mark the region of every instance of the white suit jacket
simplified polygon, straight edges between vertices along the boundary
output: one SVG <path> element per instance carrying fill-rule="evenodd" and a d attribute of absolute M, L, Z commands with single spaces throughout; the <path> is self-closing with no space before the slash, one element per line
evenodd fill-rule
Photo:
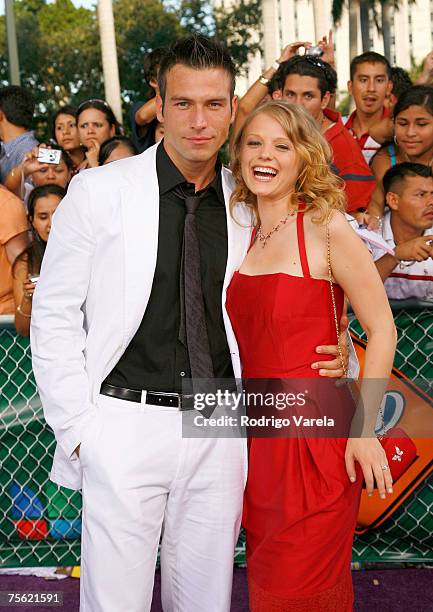
<path fill-rule="evenodd" d="M 86 430 L 95 416 L 95 405 L 101 384 L 120 358 L 140 325 L 150 296 L 156 264 L 159 215 L 159 189 L 156 170 L 156 145 L 140 155 L 80 173 L 71 183 L 67 194 L 56 211 L 33 302 L 31 328 L 31 342 L 34 372 L 47 422 L 53 429 L 57 442 L 51 477 L 58 484 L 73 489 L 81 488 L 82 476 L 80 462 L 73 451 L 84 438 Z M 222 296 L 223 316 L 235 377 L 242 377 L 237 343 L 225 308 L 226 290 L 235 270 L 239 268 L 248 248 L 251 232 L 251 213 L 242 205 L 237 207 L 236 223 L 229 214 L 228 203 L 233 187 L 231 173 L 223 167 L 222 182 L 227 212 L 228 258 Z"/>
<path fill-rule="evenodd" d="M 47 422 L 53 429 L 57 442 L 51 475 L 51 479 L 58 484 L 73 489 L 81 489 L 82 469 L 74 450 L 83 440 L 95 419 L 97 399 L 102 382 L 119 360 L 140 325 L 150 296 L 157 258 L 159 211 L 159 189 L 156 170 L 156 145 L 140 155 L 80 173 L 71 183 L 67 195 L 56 210 L 33 302 L 31 326 L 31 343 L 34 372 Z M 240 203 L 236 208 L 236 221 L 231 217 L 228 206 L 233 184 L 230 171 L 222 169 L 222 182 L 227 214 L 228 257 L 222 295 L 223 318 L 235 376 L 241 379 L 241 368 L 237 343 L 225 307 L 227 286 L 246 255 L 251 237 L 252 218 L 250 210 Z"/>

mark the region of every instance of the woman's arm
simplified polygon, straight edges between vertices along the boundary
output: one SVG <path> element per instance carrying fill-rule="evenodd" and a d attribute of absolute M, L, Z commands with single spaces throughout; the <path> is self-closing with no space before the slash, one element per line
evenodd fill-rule
<path fill-rule="evenodd" d="M 384 210 L 385 198 L 382 181 L 384 175 L 391 165 L 389 155 L 386 151 L 381 151 L 375 155 L 371 163 L 371 169 L 375 177 L 377 182 L 368 207 L 368 214 L 373 218 L 377 217 L 382 218 Z"/>
<path fill-rule="evenodd" d="M 4 186 L 8 189 L 13 193 L 19 197 L 21 197 L 21 188 L 23 168 L 23 163 L 20 163 L 19 165 L 12 169 L 10 173 L 7 176 L 4 182 Z"/>
<path fill-rule="evenodd" d="M 369 128 L 369 135 L 380 144 L 384 144 L 388 142 L 393 139 L 394 135 L 394 124 L 393 120 L 389 117 L 385 117 L 374 124 Z"/>
<path fill-rule="evenodd" d="M 372 494 L 375 479 L 382 498 L 385 494 L 385 489 L 391 490 L 391 479 L 389 469 L 385 471 L 381 467 L 387 464 L 386 455 L 375 435 L 375 426 L 378 413 L 387 385 L 392 368 L 396 345 L 396 331 L 392 313 L 383 284 L 369 252 L 361 240 L 355 233 L 341 214 L 334 214 L 330 223 L 331 267 L 335 279 L 345 292 L 358 319 L 367 336 L 368 342 L 365 356 L 363 376 L 360 392 L 361 403 L 355 416 L 353 424 L 361 423 L 361 429 L 355 432 L 357 437 L 349 438 L 346 453 L 346 464 L 350 479 L 355 478 L 354 460 L 359 461 L 364 474 L 368 493 Z"/>
<path fill-rule="evenodd" d="M 239 101 L 238 107 L 230 138 L 230 149 L 233 145 L 238 133 L 249 114 L 255 110 L 265 98 L 268 93 L 268 85 L 262 84 L 260 80 L 263 76 L 270 81 L 276 73 L 278 68 L 278 64 L 280 64 L 287 61 L 296 55 L 300 47 L 310 48 L 311 43 L 307 42 L 295 42 L 287 45 L 283 50 L 278 60 L 271 66 L 264 71 L 259 78 L 249 89 Z M 280 98 L 282 94 L 280 90 L 279 94 Z"/>
<path fill-rule="evenodd" d="M 152 122 L 156 117 L 156 98 L 154 97 L 145 102 L 141 107 L 139 107 L 135 114 L 135 121 L 138 127 L 145 126 Z"/>
<path fill-rule="evenodd" d="M 15 327 L 18 334 L 24 336 L 29 336 L 30 330 L 30 324 L 32 305 L 32 299 L 35 286 L 28 278 L 28 265 L 26 257 L 21 257 L 16 263 L 13 269 L 13 291 L 16 310 L 15 311 Z"/>

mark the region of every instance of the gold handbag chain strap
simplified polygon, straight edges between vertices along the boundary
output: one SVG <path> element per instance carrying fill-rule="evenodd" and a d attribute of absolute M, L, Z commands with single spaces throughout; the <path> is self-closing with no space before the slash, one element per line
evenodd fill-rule
<path fill-rule="evenodd" d="M 338 322 L 336 305 L 333 282 L 332 277 L 331 260 L 330 251 L 330 240 L 329 223 L 329 219 L 326 224 L 327 257 L 328 273 L 329 282 L 330 286 L 335 325 L 337 338 L 337 343 L 340 360 L 343 371 L 344 377 L 347 378 L 347 371 L 344 359 L 341 346 L 339 326 Z"/>
<path fill-rule="evenodd" d="M 343 357 L 340 339 L 340 335 L 337 314 L 336 304 L 335 299 L 333 282 L 332 277 L 331 261 L 330 252 L 330 243 L 329 220 L 326 225 L 327 254 L 328 274 L 331 292 L 331 296 L 333 308 L 335 325 L 336 329 L 338 350 L 343 371 L 345 379 L 347 376 L 347 371 Z M 377 436 L 380 441 L 384 436 L 386 432 L 385 427 L 385 422 L 383 409 L 381 404 L 379 408 L 379 413 L 381 417 L 382 423 L 382 428 L 383 432 L 381 436 Z"/>

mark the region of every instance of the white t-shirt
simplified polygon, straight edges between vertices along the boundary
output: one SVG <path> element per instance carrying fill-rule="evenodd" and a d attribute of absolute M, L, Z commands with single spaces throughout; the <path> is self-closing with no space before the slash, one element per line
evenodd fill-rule
<path fill-rule="evenodd" d="M 433 259 L 429 258 L 421 262 L 414 261 L 402 262 L 395 267 L 393 271 L 384 283 L 387 294 L 390 299 L 402 299 L 415 298 L 423 300 L 433 300 Z M 391 224 L 391 214 L 388 210 L 383 217 L 382 230 L 382 237 L 390 248 L 395 249 L 395 244 Z M 373 245 L 372 251 L 374 260 L 376 261 L 386 254 L 387 250 Z M 433 234 L 433 227 L 424 232 L 424 235 L 429 234 Z"/>

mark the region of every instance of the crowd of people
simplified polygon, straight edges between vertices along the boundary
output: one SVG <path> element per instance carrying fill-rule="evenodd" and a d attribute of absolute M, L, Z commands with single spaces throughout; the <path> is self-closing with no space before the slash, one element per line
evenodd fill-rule
<path fill-rule="evenodd" d="M 430 300 L 433 296 L 433 184 L 431 173 L 433 158 L 433 52 L 426 57 L 421 75 L 414 85 L 405 69 L 391 66 L 385 57 L 375 52 L 366 52 L 351 61 L 348 93 L 352 96 L 355 108 L 349 116 L 342 116 L 335 110 L 337 83 L 331 33 L 314 47 L 307 41 L 287 45 L 273 65 L 267 69 L 240 100 L 230 137 L 230 147 L 248 115 L 265 100 L 278 99 L 301 105 L 312 115 L 332 149 L 332 171 L 343 180 L 346 197 L 346 212 L 354 218 L 353 228 L 366 228 L 379 234 L 390 247 L 387 251 L 366 240 L 374 257 L 390 298 L 401 299 L 413 297 Z M 47 144 L 39 144 L 31 128 L 34 109 L 33 97 L 28 90 L 13 85 L 0 90 L 0 137 L 2 144 L 0 163 L 1 196 L 0 249 L 1 275 L 0 314 L 15 314 L 17 332 L 28 335 L 30 311 L 34 283 L 29 278 L 38 274 L 44 245 L 48 236 L 50 223 L 42 236 L 34 226 L 35 200 L 28 201 L 34 190 L 44 186 L 58 186 L 58 191 L 50 196 L 53 202 L 78 172 L 141 153 L 164 137 L 164 124 L 157 119 L 156 100 L 158 67 L 167 50 L 160 48 L 148 54 L 144 62 L 144 78 L 152 93 L 151 99 L 133 104 L 130 111 L 131 139 L 124 136 L 112 109 L 104 100 L 86 100 L 77 107 L 68 105 L 60 107 L 50 121 L 51 138 Z M 58 164 L 39 161 L 39 147 L 61 150 Z M 23 279 L 24 267 L 23 262 L 34 248 L 40 253 Z"/>
<path fill-rule="evenodd" d="M 146 58 L 144 72 L 154 95 L 131 108 L 132 141 L 121 134 L 115 115 L 104 100 L 86 100 L 76 108 L 63 106 L 52 119 L 52 140 L 38 144 L 30 128 L 34 108 L 30 93 L 13 86 L 0 89 L 0 135 L 2 142 L 0 204 L 0 313 L 14 313 L 18 333 L 32 336 L 33 367 L 46 418 L 58 441 L 51 478 L 60 485 L 83 490 L 82 606 L 91 610 L 150 609 L 155 560 L 162 527 L 163 604 L 166 610 L 229 610 L 233 552 L 242 513 L 246 531 L 250 606 L 254 612 L 277 610 L 352 610 L 350 564 L 353 536 L 363 479 L 369 496 L 376 485 L 381 499 L 394 492 L 388 457 L 375 434 L 376 418 L 392 366 L 397 338 L 388 298 L 431 298 L 433 241 L 433 53 L 426 58 L 420 82 L 412 84 L 408 75 L 377 52 L 367 52 L 353 59 L 348 89 L 356 107 L 348 118 L 336 112 L 337 79 L 331 34 L 314 45 L 306 41 L 290 44 L 241 99 L 234 98 L 235 70 L 230 54 L 218 43 L 196 34 Z M 364 404 L 357 435 L 279 438 L 253 436 L 249 441 L 247 486 L 247 446 L 241 438 L 182 436 L 181 414 L 194 387 L 198 379 L 278 379 L 334 377 L 353 374 L 354 350 L 343 341 L 345 295 L 368 336 L 361 393 Z M 217 152 L 227 143 L 232 173 L 220 163 Z"/>

